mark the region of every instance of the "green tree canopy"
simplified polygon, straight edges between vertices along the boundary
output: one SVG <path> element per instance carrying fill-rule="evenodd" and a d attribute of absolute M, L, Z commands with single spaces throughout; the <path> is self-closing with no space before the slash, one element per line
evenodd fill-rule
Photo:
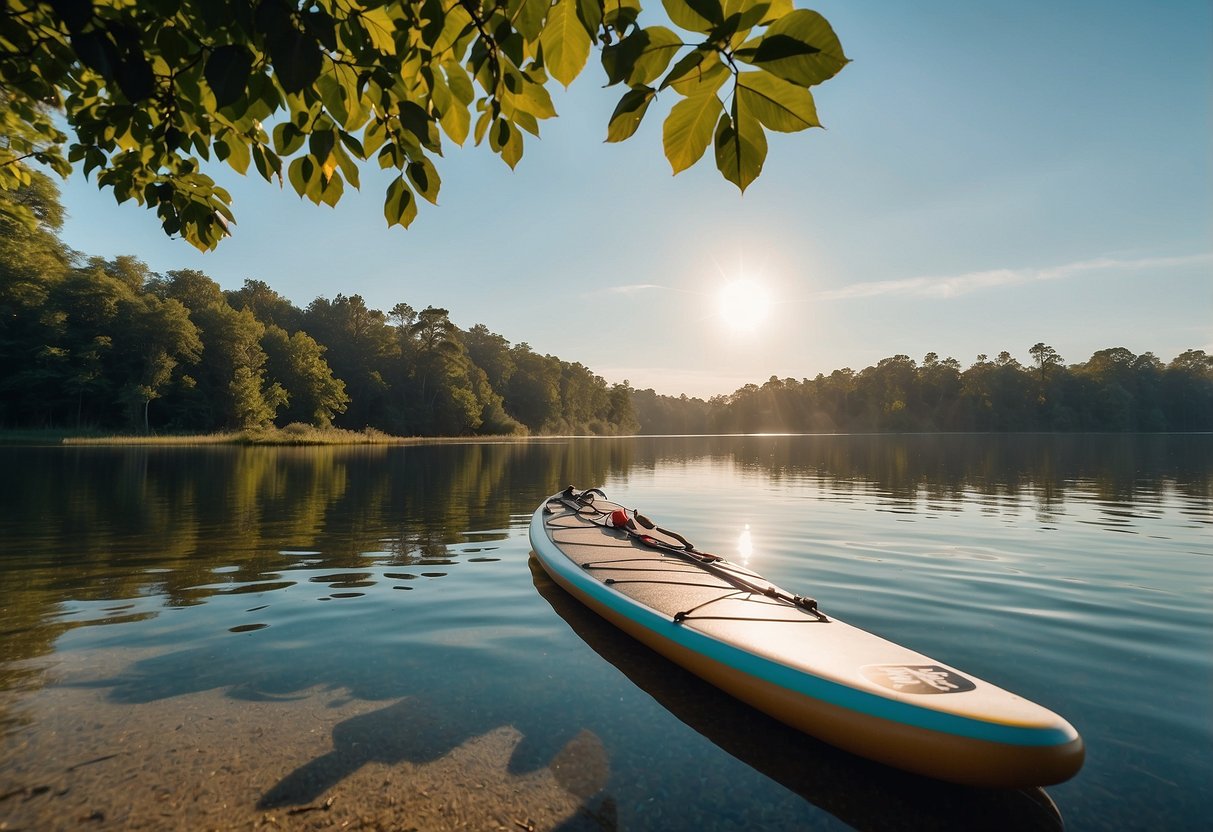
<path fill-rule="evenodd" d="M 358 188 L 360 163 L 371 160 L 394 173 L 383 208 L 388 224 L 410 225 L 420 199 L 435 202 L 441 183 L 434 159 L 442 155 L 444 141 L 485 143 L 512 168 L 522 157 L 525 133 L 539 135 L 539 122 L 556 115 L 549 89 L 553 80 L 566 86 L 581 73 L 596 42 L 608 83 L 627 89 L 608 121 L 607 141 L 631 137 L 653 100 L 661 93 L 678 98 L 663 126 L 664 151 L 675 173 L 695 163 L 711 145 L 721 174 L 743 190 L 760 173 L 767 151 L 766 131 L 795 132 L 819 125 L 810 88 L 834 76 L 848 61 L 829 23 L 816 12 L 793 8 L 792 0 L 662 0 L 666 15 L 680 33 L 662 25 L 641 26 L 638 0 L 71 0 L 7 0 L 0 24 L 0 190 L 30 184 L 29 161 L 37 161 L 64 175 L 75 165 L 122 201 L 133 200 L 156 211 L 165 232 L 205 250 L 215 248 L 233 221 L 230 196 L 203 168 L 214 159 L 244 175 L 251 166 L 265 180 L 283 182 L 314 203 L 336 205 L 347 184 Z M 72 137 L 60 131 L 60 112 Z"/>
<path fill-rule="evenodd" d="M 388 390 L 385 376 L 392 361 L 399 357 L 399 347 L 394 341 L 383 312 L 368 307 L 361 295 L 346 296 L 338 293 L 333 300 L 318 297 L 310 303 L 305 312 L 303 327 L 308 334 L 327 347 L 326 359 L 336 377 L 342 379 L 351 402 L 345 414 L 345 424 L 356 427 L 380 423 Z"/>
<path fill-rule="evenodd" d="M 0 320 L 11 321 L 22 307 L 36 308 L 44 300 L 48 285 L 66 274 L 70 260 L 70 252 L 57 236 L 64 218 L 57 185 L 45 175 L 35 172 L 26 183 L 8 192 L 0 192 Z"/>
<path fill-rule="evenodd" d="M 298 331 L 301 327 L 303 312 L 288 299 L 282 296 L 263 281 L 249 278 L 245 279 L 240 289 L 228 291 L 224 293 L 230 305 L 236 309 L 249 308 L 261 323 L 282 328 L 289 335 Z"/>
<path fill-rule="evenodd" d="M 291 335 L 280 326 L 268 324 L 260 344 L 267 357 L 267 375 L 271 383 L 276 383 L 287 392 L 286 411 L 281 421 L 308 423 L 323 427 L 330 427 L 334 416 L 345 411 L 349 401 L 344 382 L 334 377 L 331 369 L 323 357 L 325 348 L 304 332 L 298 331 Z"/>
<path fill-rule="evenodd" d="M 153 283 L 156 293 L 165 300 L 176 300 L 189 310 L 189 319 L 199 330 L 202 346 L 200 361 L 177 394 L 178 424 L 191 427 L 216 424 L 228 429 L 247 429 L 268 425 L 288 399 L 287 391 L 276 381 L 267 381 L 265 374 L 266 354 L 260 343 L 267 329 L 246 306 L 237 312 L 228 302 L 219 285 L 198 270 L 184 269 L 169 272 L 164 278 Z"/>

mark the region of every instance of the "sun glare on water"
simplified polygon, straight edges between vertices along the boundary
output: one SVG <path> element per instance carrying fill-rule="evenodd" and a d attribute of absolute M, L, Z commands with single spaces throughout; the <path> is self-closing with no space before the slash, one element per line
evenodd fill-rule
<path fill-rule="evenodd" d="M 772 305 L 769 291 L 759 283 L 748 279 L 739 279 L 725 284 L 719 291 L 717 299 L 718 313 L 723 323 L 730 329 L 738 333 L 749 333 L 754 331 L 769 319 Z"/>

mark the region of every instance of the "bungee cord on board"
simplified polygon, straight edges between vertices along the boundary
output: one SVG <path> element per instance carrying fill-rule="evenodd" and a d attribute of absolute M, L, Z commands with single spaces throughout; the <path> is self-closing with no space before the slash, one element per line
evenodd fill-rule
<path fill-rule="evenodd" d="M 636 510 L 629 512 L 622 508 L 607 510 L 594 506 L 598 496 L 607 499 L 604 492 L 596 487 L 579 492 L 571 485 L 554 498 L 582 519 L 605 528 L 618 530 L 645 546 L 675 557 L 727 583 L 738 591 L 702 603 L 688 610 L 677 612 L 672 619 L 677 623 L 687 620 L 696 611 L 710 604 L 743 594 L 758 595 L 796 608 L 811 616 L 814 623 L 828 623 L 830 619 L 820 611 L 816 600 L 805 596 L 788 593 L 772 585 L 761 586 L 733 569 L 731 564 L 721 556 L 697 550 L 692 543 L 680 534 L 659 526 Z M 677 541 L 680 545 L 671 544 L 654 536 L 651 532 L 655 532 Z M 627 569 L 587 563 L 583 569 L 612 568 Z M 604 583 L 642 582 L 644 578 L 630 581 L 607 579 Z M 696 615 L 695 619 L 710 618 L 733 618 Z"/>

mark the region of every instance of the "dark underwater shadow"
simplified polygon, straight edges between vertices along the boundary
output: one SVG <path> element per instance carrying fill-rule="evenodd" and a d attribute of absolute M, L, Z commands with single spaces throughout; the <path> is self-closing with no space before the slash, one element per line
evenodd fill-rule
<path fill-rule="evenodd" d="M 370 762 L 396 765 L 404 762 L 421 763 L 436 760 L 473 736 L 474 729 L 465 719 L 456 724 L 444 715 L 445 708 L 437 710 L 424 699 L 408 697 L 386 707 L 344 720 L 334 726 L 332 732 L 333 750 L 299 766 L 267 791 L 258 802 L 258 809 L 310 803 Z"/>
<path fill-rule="evenodd" d="M 583 736 L 595 713 L 609 706 L 608 691 L 591 691 L 589 698 L 578 702 L 560 685 L 553 685 L 548 674 L 517 673 L 510 658 L 479 651 L 474 660 L 454 658 L 447 647 L 414 642 L 406 645 L 334 643 L 310 652 L 271 647 L 230 654 L 215 644 L 169 652 L 138 661 L 119 676 L 86 683 L 80 686 L 107 689 L 110 702 L 134 705 L 216 690 L 231 700 L 290 703 L 311 698 L 317 690 L 330 692 L 336 701 L 382 702 L 384 707 L 339 721 L 332 728 L 332 749 L 299 765 L 269 786 L 256 805 L 266 809 L 311 803 L 369 763 L 422 765 L 436 761 L 470 740 L 507 726 L 521 735 L 505 767 L 510 775 L 524 775 L 548 766 L 567 790 L 583 799 L 586 811 L 593 812 L 603 796 L 590 799 L 598 790 L 579 785 L 576 772 L 603 765 Z M 292 631 L 283 644 L 315 633 Z M 503 695 L 501 679 L 509 679 L 508 695 Z"/>
<path fill-rule="evenodd" d="M 333 750 L 297 767 L 268 790 L 257 803 L 257 809 L 271 809 L 315 803 L 324 794 L 367 764 L 420 764 L 435 761 L 483 731 L 502 727 L 497 715 L 468 720 L 468 714 L 457 707 L 459 703 L 435 703 L 410 697 L 375 711 L 347 719 L 335 725 L 332 732 Z M 510 759 L 506 770 L 515 774 L 548 765 L 556 782 L 582 805 L 559 827 L 567 832 L 617 829 L 617 810 L 610 794 L 603 792 L 610 775 L 610 762 L 601 740 L 589 730 L 581 730 L 553 755 L 550 747 L 528 746 L 527 738 L 542 734 L 539 730 L 523 736 Z M 441 790 L 442 785 L 430 783 L 426 788 Z"/>
<path fill-rule="evenodd" d="M 794 730 L 731 697 L 629 637 L 555 585 L 532 556 L 530 566 L 537 591 L 584 642 L 673 715 L 732 756 L 854 828 L 864 830 L 982 829 L 987 830 L 1061 830 L 1064 825 L 1057 807 L 1043 789 L 1003 790 L 964 787 L 910 774 L 851 755 Z"/>
<path fill-rule="evenodd" d="M 312 803 L 367 764 L 378 763 L 391 766 L 403 763 L 422 764 L 435 761 L 479 735 L 510 724 L 499 714 L 487 714 L 474 719 L 455 702 L 436 703 L 426 698 L 408 697 L 383 708 L 342 721 L 332 728 L 332 750 L 297 767 L 264 793 L 256 807 L 266 809 Z M 541 748 L 526 740 L 539 732 L 523 735 L 506 768 L 512 774 L 520 774 L 548 764 L 560 785 L 587 804 L 604 787 L 609 767 L 600 739 L 585 730 L 567 741 L 555 754 L 545 742 Z"/>

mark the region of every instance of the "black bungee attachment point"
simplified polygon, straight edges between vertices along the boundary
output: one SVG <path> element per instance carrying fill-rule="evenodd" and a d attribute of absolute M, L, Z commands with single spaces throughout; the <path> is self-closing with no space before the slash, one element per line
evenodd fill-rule
<path fill-rule="evenodd" d="M 793 603 L 806 610 L 815 614 L 820 614 L 818 608 L 818 602 L 814 599 L 809 597 L 798 595 L 792 596 Z"/>

